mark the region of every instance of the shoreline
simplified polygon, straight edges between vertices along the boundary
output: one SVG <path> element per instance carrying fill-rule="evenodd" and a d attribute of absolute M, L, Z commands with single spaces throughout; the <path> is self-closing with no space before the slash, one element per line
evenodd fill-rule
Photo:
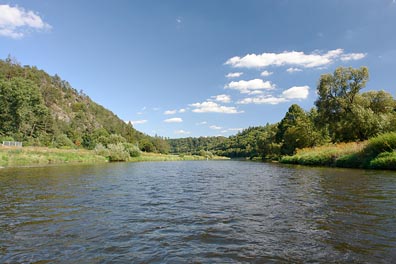
<path fill-rule="evenodd" d="M 48 166 L 93 164 L 101 164 L 112 163 L 106 158 L 96 154 L 93 150 L 77 149 L 62 149 L 42 147 L 0 147 L 0 169 L 15 168 L 43 167 Z M 122 162 L 135 162 L 170 161 L 208 160 L 207 159 L 206 157 L 194 155 L 184 155 L 164 154 L 150 153 L 142 152 L 139 157 L 131 157 L 126 161 Z M 226 157 L 215 156 L 209 160 L 221 160 L 230 159 Z"/>

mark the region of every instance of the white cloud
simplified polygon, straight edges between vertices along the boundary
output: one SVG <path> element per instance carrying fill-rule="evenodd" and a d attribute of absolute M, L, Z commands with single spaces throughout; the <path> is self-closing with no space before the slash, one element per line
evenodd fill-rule
<path fill-rule="evenodd" d="M 365 57 L 365 54 L 359 53 L 355 53 L 345 54 L 343 49 L 336 49 L 334 50 L 330 50 L 325 53 L 316 51 L 309 54 L 305 54 L 304 52 L 290 51 L 285 51 L 281 53 L 272 53 L 252 54 L 248 54 L 243 57 L 236 56 L 229 59 L 225 62 L 226 65 L 230 65 L 236 68 L 260 68 L 270 66 L 277 66 L 292 65 L 300 67 L 309 68 L 320 67 L 328 65 L 339 59 L 352 59 L 357 60 Z"/>
<path fill-rule="evenodd" d="M 163 113 L 165 115 L 172 115 L 178 113 L 185 113 L 186 111 L 186 109 L 181 109 L 179 110 L 168 110 Z"/>
<path fill-rule="evenodd" d="M 241 92 L 242 93 L 248 93 L 252 91 L 250 90 L 270 89 L 274 89 L 275 87 L 276 86 L 269 81 L 265 81 L 265 82 L 261 79 L 252 79 L 254 80 L 249 80 L 247 81 L 243 80 L 237 81 L 233 81 L 231 82 L 227 85 L 224 87 L 227 88 L 237 90 Z"/>
<path fill-rule="evenodd" d="M 344 61 L 357 60 L 362 59 L 368 54 L 362 53 L 351 53 L 349 54 L 345 54 L 341 56 L 341 60 Z"/>
<path fill-rule="evenodd" d="M 165 119 L 164 122 L 169 123 L 179 123 L 183 122 L 182 118 L 175 117 L 177 118 L 173 118 Z"/>
<path fill-rule="evenodd" d="M 295 68 L 291 67 L 292 68 L 288 68 L 286 71 L 289 73 L 300 72 L 303 70 L 299 68 Z"/>
<path fill-rule="evenodd" d="M 17 6 L 13 7 L 8 5 L 0 5 L 0 35 L 16 39 L 18 38 L 22 38 L 29 29 L 42 30 L 46 30 L 51 29 L 51 26 L 43 21 L 39 15 L 32 11 L 26 10 L 22 8 Z"/>
<path fill-rule="evenodd" d="M 243 113 L 243 111 L 239 111 L 234 107 L 230 107 L 222 106 L 216 103 L 217 102 L 208 101 L 204 101 L 206 102 L 199 103 L 195 103 L 190 105 L 190 106 L 196 108 L 192 110 L 192 112 L 197 113 L 217 113 L 232 114 Z"/>
<path fill-rule="evenodd" d="M 224 103 L 228 103 L 231 102 L 231 98 L 230 96 L 225 94 L 221 94 L 221 95 L 212 96 L 211 98 L 212 98 L 216 101 Z"/>
<path fill-rule="evenodd" d="M 255 97 L 248 97 L 241 100 L 236 103 L 238 104 L 270 104 L 274 105 L 292 100 L 293 99 L 305 99 L 308 97 L 309 91 L 309 86 L 294 86 L 282 92 L 283 93 L 279 96 L 266 96 L 262 95 Z"/>
<path fill-rule="evenodd" d="M 166 110 L 164 113 L 164 115 L 172 115 L 177 113 L 177 110 Z"/>
<path fill-rule="evenodd" d="M 187 135 L 191 133 L 191 132 L 183 130 L 178 130 L 174 131 L 174 134 L 183 135 Z"/>
<path fill-rule="evenodd" d="M 132 123 L 132 125 L 144 124 L 148 122 L 148 120 L 136 120 L 134 121 L 127 121 L 127 123 L 130 122 Z"/>
<path fill-rule="evenodd" d="M 309 86 L 294 86 L 282 92 L 282 96 L 287 99 L 305 99 L 308 97 L 309 91 Z"/>
<path fill-rule="evenodd" d="M 239 77 L 244 73 L 242 72 L 232 72 L 234 73 L 229 73 L 224 77 L 231 78 L 235 78 Z"/>
<path fill-rule="evenodd" d="M 262 72 L 261 73 L 260 75 L 264 77 L 265 77 L 269 76 L 273 74 L 273 72 L 270 72 L 266 70 Z"/>
<path fill-rule="evenodd" d="M 218 130 L 222 129 L 222 127 L 214 125 L 210 125 L 212 126 L 209 126 L 209 128 L 214 130 Z"/>
<path fill-rule="evenodd" d="M 260 96 L 258 97 L 245 98 L 242 100 L 238 101 L 238 104 L 270 104 L 274 105 L 288 101 L 286 99 L 281 97 L 265 96 Z"/>
<path fill-rule="evenodd" d="M 263 94 L 263 91 L 259 90 L 253 90 L 255 91 L 250 91 L 249 90 L 248 95 L 256 95 Z"/>

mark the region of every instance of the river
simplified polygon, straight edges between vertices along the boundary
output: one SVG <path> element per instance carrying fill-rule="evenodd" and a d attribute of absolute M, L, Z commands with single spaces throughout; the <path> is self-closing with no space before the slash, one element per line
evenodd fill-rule
<path fill-rule="evenodd" d="M 396 261 L 396 172 L 300 167 L 275 164 L 235 161 L 185 161 L 180 162 L 115 163 L 100 165 L 66 166 L 6 169 L 0 169 L 0 263 L 229 263 L 294 263 L 298 262 L 377 263 L 388 263 Z"/>

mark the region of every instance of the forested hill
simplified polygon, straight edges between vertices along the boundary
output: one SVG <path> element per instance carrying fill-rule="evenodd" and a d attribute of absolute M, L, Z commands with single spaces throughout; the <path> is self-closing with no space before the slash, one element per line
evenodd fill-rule
<path fill-rule="evenodd" d="M 396 101 L 390 93 L 380 90 L 361 92 L 369 78 L 369 72 L 367 67 L 362 67 L 358 69 L 338 67 L 333 74 L 323 74 L 319 80 L 317 90 L 318 97 L 313 108 L 306 111 L 296 104 L 291 105 L 282 120 L 275 124 L 268 124 L 264 126 L 248 128 L 229 138 L 210 138 L 198 139 L 190 138 L 169 140 L 172 153 L 181 152 L 194 153 L 205 151 L 213 154 L 234 157 L 244 157 L 268 159 L 276 159 L 285 155 L 293 155 L 297 149 L 326 145 L 334 143 L 355 142 L 361 142 L 387 132 L 396 132 Z"/>
<path fill-rule="evenodd" d="M 10 57 L 5 60 L 0 60 L 0 139 L 5 140 L 12 140 L 23 141 L 25 145 L 64 147 L 81 147 L 92 149 L 99 143 L 106 145 L 110 143 L 131 143 L 137 145 L 144 151 L 167 153 L 169 149 L 168 144 L 161 138 L 153 138 L 134 129 L 131 123 L 127 124 L 113 113 L 90 99 L 86 94 L 73 88 L 68 82 L 61 79 L 58 75 L 52 76 L 34 66 L 22 66 Z"/>

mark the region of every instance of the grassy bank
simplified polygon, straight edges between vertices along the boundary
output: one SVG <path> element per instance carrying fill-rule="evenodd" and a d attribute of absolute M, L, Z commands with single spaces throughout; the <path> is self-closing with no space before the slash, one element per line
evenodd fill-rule
<path fill-rule="evenodd" d="M 108 162 L 108 158 L 97 154 L 93 151 L 81 149 L 58 149 L 54 148 L 32 147 L 15 148 L 11 147 L 0 147 L 0 167 L 10 167 L 33 166 L 41 166 L 53 164 L 98 163 L 103 163 Z M 139 157 L 130 157 L 127 161 L 133 162 L 150 161 L 170 161 L 193 160 L 206 160 L 206 157 L 193 155 L 164 155 L 153 153 L 147 153 L 143 152 Z M 214 156 L 212 159 L 226 159 L 228 158 Z"/>
<path fill-rule="evenodd" d="M 51 164 L 80 163 L 102 163 L 107 162 L 106 158 L 95 154 L 94 152 L 82 149 L 57 149 L 53 148 L 33 147 L 14 148 L 6 147 L 0 147 L 0 166 L 5 167 L 34 166 L 39 166 Z"/>
<path fill-rule="evenodd" d="M 317 166 L 326 166 L 352 168 L 379 169 L 383 169 L 396 170 L 396 133 L 388 133 L 376 137 L 364 142 L 354 143 L 343 143 L 312 148 L 299 149 L 296 154 L 292 156 L 286 156 L 281 158 L 280 162 L 284 163 Z"/>
<path fill-rule="evenodd" d="M 129 161 L 135 162 L 144 161 L 173 161 L 194 160 L 206 160 L 206 157 L 202 156 L 194 155 L 176 155 L 168 154 L 168 155 L 153 153 L 147 153 L 143 152 L 139 157 L 133 157 L 129 158 Z M 217 156 L 214 156 L 210 159 L 214 160 L 229 159 L 229 158 Z"/>

